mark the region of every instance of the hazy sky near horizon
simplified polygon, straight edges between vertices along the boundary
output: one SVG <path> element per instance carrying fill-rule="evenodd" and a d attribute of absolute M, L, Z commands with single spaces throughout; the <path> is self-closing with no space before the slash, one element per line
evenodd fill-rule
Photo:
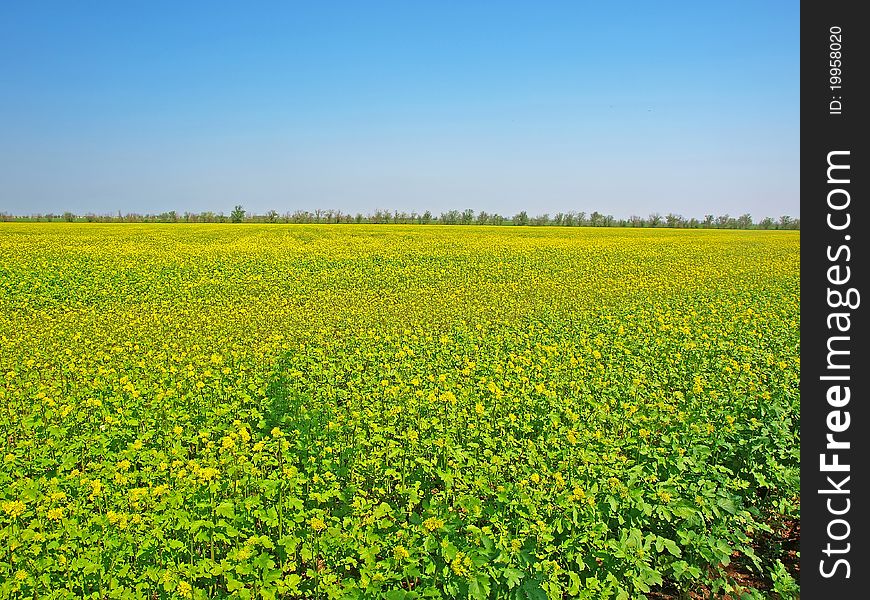
<path fill-rule="evenodd" d="M 532 214 L 595 210 L 618 217 L 673 212 L 692 218 L 706 214 L 799 215 L 799 2 L 731 2 L 257 2 L 7 2 L 0 4 L 0 211 L 17 214 L 194 211 L 229 212 L 236 203 L 253 212 L 329 209 L 367 213 L 378 209 L 434 212 L 470 208 L 511 215 L 523 209 Z"/>

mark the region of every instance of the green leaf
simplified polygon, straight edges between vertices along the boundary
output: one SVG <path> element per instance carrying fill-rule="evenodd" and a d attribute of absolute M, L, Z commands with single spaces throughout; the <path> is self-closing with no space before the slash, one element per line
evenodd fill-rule
<path fill-rule="evenodd" d="M 227 500 L 216 506 L 215 513 L 219 516 L 231 519 L 235 517 L 234 505 L 231 500 Z"/>
<path fill-rule="evenodd" d="M 737 508 L 731 498 L 723 497 L 717 498 L 717 505 L 728 513 L 733 515 L 737 513 Z"/>
<path fill-rule="evenodd" d="M 473 598 L 476 600 L 485 600 L 488 598 L 490 591 L 490 581 L 488 576 L 482 574 L 476 576 L 469 581 L 469 597 Z"/>
<path fill-rule="evenodd" d="M 244 587 L 244 583 L 238 580 L 227 574 L 226 577 L 226 583 L 227 591 L 234 592 L 243 588 Z"/>
<path fill-rule="evenodd" d="M 523 584 L 521 588 L 525 596 L 526 600 L 548 600 L 546 592 L 542 588 L 538 580 L 526 580 Z"/>
<path fill-rule="evenodd" d="M 502 574 L 505 578 L 507 584 L 510 589 L 514 588 L 522 580 L 524 573 L 523 571 L 510 567 L 503 569 Z"/>

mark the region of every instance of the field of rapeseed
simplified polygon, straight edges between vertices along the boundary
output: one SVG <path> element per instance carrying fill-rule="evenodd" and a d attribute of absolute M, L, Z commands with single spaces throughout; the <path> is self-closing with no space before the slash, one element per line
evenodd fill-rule
<path fill-rule="evenodd" d="M 753 551 L 775 515 L 799 519 L 799 236 L 798 232 L 366 226 L 1 224 L 0 229 L 0 598 L 639 598 L 656 589 L 728 591 L 730 560 L 773 580 L 784 595 L 794 586 L 778 558 Z"/>

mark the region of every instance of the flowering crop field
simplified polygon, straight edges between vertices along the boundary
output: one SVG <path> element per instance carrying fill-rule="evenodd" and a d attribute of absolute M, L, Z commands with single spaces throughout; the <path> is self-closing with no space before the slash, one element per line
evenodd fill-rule
<path fill-rule="evenodd" d="M 721 595 L 733 589 L 732 560 L 787 593 L 797 588 L 779 558 L 756 551 L 773 518 L 799 519 L 799 232 L 564 228 L 323 225 L 0 224 L 0 390 L 3 451 L 0 477 L 0 597 L 26 598 L 639 598 L 668 590 L 704 590 Z"/>

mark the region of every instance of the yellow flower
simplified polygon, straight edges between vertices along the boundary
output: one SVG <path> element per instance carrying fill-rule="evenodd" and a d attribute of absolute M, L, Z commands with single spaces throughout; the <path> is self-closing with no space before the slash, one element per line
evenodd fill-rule
<path fill-rule="evenodd" d="M 312 517 L 309 522 L 310 526 L 315 532 L 319 532 L 325 529 L 326 525 L 325 521 L 317 517 Z"/>
<path fill-rule="evenodd" d="M 410 554 L 406 548 L 400 545 L 395 547 L 393 551 L 394 557 L 398 560 L 403 560 L 409 558 Z"/>
<path fill-rule="evenodd" d="M 440 399 L 443 402 L 455 405 L 457 403 L 457 399 L 455 395 L 452 391 L 448 391 L 441 394 Z"/>
<path fill-rule="evenodd" d="M 15 579 L 20 582 L 24 581 L 28 578 L 29 574 L 24 570 L 18 570 L 15 574 Z"/>
<path fill-rule="evenodd" d="M 181 581 L 178 585 L 177 589 L 180 596 L 184 598 L 192 598 L 192 587 L 189 583 L 185 581 Z"/>
<path fill-rule="evenodd" d="M 423 527 L 429 532 L 433 532 L 443 527 L 444 525 L 444 521 L 440 519 L 434 517 L 430 517 L 423 522 Z"/>
<path fill-rule="evenodd" d="M 251 546 L 245 544 L 238 552 L 236 558 L 239 561 L 244 561 L 251 557 L 253 552 Z"/>
<path fill-rule="evenodd" d="M 471 566 L 473 564 L 470 558 L 463 552 L 457 552 L 456 556 L 451 562 L 450 566 L 452 571 L 458 576 L 464 576 L 468 574 Z"/>
<path fill-rule="evenodd" d="M 175 436 L 179 436 L 183 433 L 183 429 L 181 426 L 177 425 L 173 427 L 173 432 Z"/>
<path fill-rule="evenodd" d="M 54 520 L 58 521 L 64 518 L 65 514 L 64 508 L 60 507 L 49 509 L 47 513 L 47 518 L 50 520 Z"/>
<path fill-rule="evenodd" d="M 201 483 L 207 483 L 214 479 L 219 473 L 217 469 L 210 467 L 206 467 L 199 470 L 198 474 L 198 478 Z"/>
<path fill-rule="evenodd" d="M 4 512 L 13 519 L 17 518 L 23 514 L 25 507 L 24 503 L 18 499 L 14 501 L 7 501 L 3 502 L 2 507 Z"/>
<path fill-rule="evenodd" d="M 94 480 L 90 482 L 91 488 L 91 493 L 89 497 L 91 499 L 101 495 L 104 487 L 100 480 Z"/>
<path fill-rule="evenodd" d="M 148 494 L 148 489 L 140 487 L 138 488 L 134 488 L 129 491 L 128 496 L 132 504 L 136 504 L 137 502 Z"/>

